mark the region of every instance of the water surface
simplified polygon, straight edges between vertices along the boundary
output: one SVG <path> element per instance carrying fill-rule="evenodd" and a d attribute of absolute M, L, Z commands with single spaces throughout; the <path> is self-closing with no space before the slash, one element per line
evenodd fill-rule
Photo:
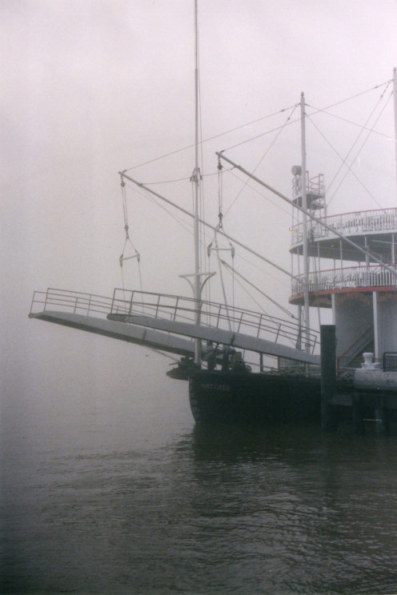
<path fill-rule="evenodd" d="M 347 428 L 333 434 L 322 434 L 317 427 L 283 428 L 195 428 L 188 407 L 185 383 L 160 378 L 160 383 L 148 381 L 112 393 L 108 384 L 70 390 L 60 398 L 53 385 L 50 394 L 16 394 L 3 405 L 2 452 L 2 570 L 3 592 L 46 593 L 397 593 L 397 437 L 353 436 Z"/>

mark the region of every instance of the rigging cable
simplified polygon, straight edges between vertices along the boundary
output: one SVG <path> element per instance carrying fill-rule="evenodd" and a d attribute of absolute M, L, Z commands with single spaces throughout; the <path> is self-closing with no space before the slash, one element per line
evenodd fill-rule
<path fill-rule="evenodd" d="M 254 289 L 268 300 L 279 308 L 283 313 L 288 315 L 291 318 L 296 319 L 295 315 L 294 315 L 288 310 L 282 306 L 277 301 L 272 298 L 244 276 L 240 273 L 235 270 L 234 269 L 234 273 L 243 281 Z M 224 261 L 222 263 L 227 269 L 231 269 L 230 265 L 229 265 Z M 260 310 L 264 311 L 262 306 L 260 306 Z M 249 296 L 253 299 L 251 295 L 247 292 Z M 240 284 L 241 287 L 241 283 Z"/>
<path fill-rule="evenodd" d="M 292 106 L 290 113 L 282 126 L 274 130 L 278 131 L 274 138 L 260 159 L 257 163 L 252 172 L 255 173 L 260 165 L 263 161 L 281 135 L 285 128 L 291 121 L 293 115 L 295 111 L 299 104 L 295 104 L 297 105 Z M 246 179 L 232 202 L 228 208 L 226 214 L 230 211 L 233 206 L 243 191 L 248 185 L 250 180 Z"/>
<path fill-rule="evenodd" d="M 296 106 L 290 106 L 272 113 L 271 113 L 228 130 L 214 135 L 201 141 L 201 143 L 206 143 L 231 133 L 253 125 L 289 110 Z M 192 148 L 195 144 L 190 144 L 154 158 L 137 164 L 125 169 L 123 173 L 126 173 L 161 160 Z M 322 109 L 318 109 L 316 113 L 332 108 L 341 104 L 347 102 L 390 83 L 390 79 L 386 82 L 382 83 L 342 100 L 329 105 Z M 273 131 L 278 130 L 276 127 L 275 129 L 265 132 L 244 142 L 249 142 L 261 136 L 268 134 Z M 300 121 L 299 118 L 290 122 L 290 124 Z M 235 147 L 233 146 L 226 149 L 227 150 Z"/>
<path fill-rule="evenodd" d="M 214 230 L 214 235 L 212 240 L 207 247 L 208 258 L 210 258 L 212 250 L 216 251 L 219 272 L 224 303 L 226 308 L 227 318 L 229 326 L 229 330 L 231 330 L 231 322 L 229 313 L 228 304 L 222 266 L 223 261 L 220 258 L 220 251 L 229 251 L 232 259 L 232 308 L 235 304 L 234 263 L 235 250 L 232 243 L 228 240 L 229 246 L 224 248 L 219 245 L 218 238 L 218 232 L 223 231 L 223 202 L 222 179 L 222 171 L 223 167 L 218 156 L 218 223 Z"/>
<path fill-rule="evenodd" d="M 379 98 L 377 103 L 369 115 L 364 126 L 356 138 L 348 152 L 345 158 L 342 157 L 316 125 L 314 123 L 311 117 L 308 119 L 318 132 L 337 155 L 342 162 L 337 171 L 329 186 L 332 186 L 341 170 L 344 165 L 346 166 L 347 170 L 338 185 L 328 203 L 329 205 L 348 174 L 350 172 L 356 179 L 378 206 L 380 206 L 377 200 L 370 191 L 359 178 L 352 169 L 351 165 L 347 164 L 347 160 L 364 131 L 367 129 L 368 133 L 351 162 L 352 165 L 365 145 L 370 135 L 374 132 L 373 128 L 377 123 L 385 110 L 391 97 L 391 94 L 388 100 L 384 105 L 377 117 L 371 129 L 368 129 L 365 125 L 369 122 L 381 101 L 382 101 L 387 90 L 387 86 Z"/>
<path fill-rule="evenodd" d="M 142 292 L 142 279 L 140 263 L 140 254 L 132 242 L 129 233 L 128 211 L 126 191 L 126 184 L 121 174 L 121 186 L 122 204 L 124 223 L 125 239 L 122 252 L 119 258 L 121 273 L 122 287 L 125 292 L 125 279 L 123 266 L 125 261 L 129 260 L 136 259 L 138 264 L 138 271 L 140 291 Z M 131 253 L 127 255 L 129 251 Z"/>
<path fill-rule="evenodd" d="M 324 109 L 329 109 L 356 98 L 367 93 L 389 84 L 391 81 L 389 80 L 385 82 L 358 93 L 350 97 L 325 107 Z M 266 131 L 255 136 L 228 147 L 222 150 L 222 152 L 230 150 L 247 143 L 255 140 L 280 129 L 285 125 Z M 300 121 L 300 117 L 290 121 L 289 124 L 295 123 Z M 324 111 L 322 109 L 318 109 L 318 112 Z M 297 104 L 291 108 L 296 108 L 298 104 Z M 285 109 L 281 111 L 286 111 Z M 280 111 L 276 113 L 281 113 Z"/>
<path fill-rule="evenodd" d="M 231 133 L 253 125 L 266 119 L 273 117 L 290 109 L 291 109 L 291 106 L 266 115 L 233 128 L 223 132 L 216 134 L 201 141 L 201 145 Z M 153 163 L 192 148 L 194 147 L 194 144 L 190 144 L 181 148 L 171 151 L 167 153 L 141 163 L 137 164 L 125 169 L 123 173 L 125 173 Z"/>

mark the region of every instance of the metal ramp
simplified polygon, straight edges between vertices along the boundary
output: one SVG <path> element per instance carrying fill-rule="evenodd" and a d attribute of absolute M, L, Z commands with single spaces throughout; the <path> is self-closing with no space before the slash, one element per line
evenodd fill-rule
<path fill-rule="evenodd" d="M 193 339 L 197 338 L 213 343 L 230 346 L 257 353 L 286 358 L 310 364 L 320 364 L 320 358 L 314 352 L 318 344 L 318 334 L 312 331 L 305 333 L 304 341 L 308 348 L 304 351 L 295 347 L 301 339 L 299 327 L 296 323 L 258 313 L 248 310 L 229 307 L 215 302 L 203 301 L 199 303 L 199 324 L 197 324 L 197 316 L 198 306 L 194 299 L 179 296 L 119 289 L 115 289 L 112 298 L 65 290 L 49 289 L 45 292 L 34 292 L 30 317 L 68 326 L 173 353 L 190 356 L 194 354 Z"/>
<path fill-rule="evenodd" d="M 34 292 L 31 308 L 29 317 L 54 323 L 140 345 L 159 350 L 165 351 L 183 356 L 194 356 L 194 341 L 183 338 L 144 328 L 115 321 L 108 320 L 107 316 L 111 309 L 112 299 L 96 295 L 64 290 L 49 289 L 45 292 Z"/>

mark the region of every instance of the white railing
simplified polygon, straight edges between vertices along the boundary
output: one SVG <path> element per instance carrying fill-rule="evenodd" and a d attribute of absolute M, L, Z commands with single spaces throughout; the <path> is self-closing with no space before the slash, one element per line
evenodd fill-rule
<path fill-rule="evenodd" d="M 194 299 L 180 296 L 120 289 L 115 289 L 112 298 L 79 292 L 51 288 L 44 292 L 34 292 L 30 312 L 31 316 L 57 312 L 75 314 L 83 316 L 105 318 L 117 315 L 127 323 L 134 321 L 128 317 L 142 316 L 194 324 L 197 316 L 197 303 Z M 244 309 L 235 308 L 214 302 L 202 301 L 199 306 L 200 312 L 200 325 L 250 335 L 254 337 L 266 339 L 275 343 L 288 343 L 294 347 L 303 341 L 313 354 L 318 344 L 318 332 L 311 330 L 303 329 L 295 322 Z"/>
<path fill-rule="evenodd" d="M 378 265 L 371 265 L 369 266 L 361 266 L 333 269 L 310 273 L 308 280 L 308 288 L 309 292 L 330 291 L 342 289 L 366 287 L 370 288 L 389 287 L 397 287 L 397 267 L 395 274 L 393 271 L 384 269 Z M 303 275 L 299 275 L 292 282 L 292 295 L 304 293 L 305 283 Z"/>
<path fill-rule="evenodd" d="M 34 291 L 30 313 L 32 315 L 44 312 L 54 311 L 67 313 L 78 314 L 84 316 L 94 316 L 104 318 L 111 312 L 112 298 L 74 291 L 50 288 L 46 292 Z"/>
<path fill-rule="evenodd" d="M 200 304 L 200 325 L 209 327 L 222 329 L 266 339 L 275 343 L 288 343 L 294 346 L 304 342 L 313 354 L 318 344 L 318 332 L 300 327 L 297 321 L 291 321 L 244 309 L 228 306 L 219 303 L 202 300 Z M 125 316 L 128 322 L 128 316 L 140 315 L 194 324 L 197 316 L 197 303 L 193 298 L 164 294 L 119 289 L 115 289 L 112 303 L 111 314 Z"/>
<path fill-rule="evenodd" d="M 360 211 L 324 217 L 319 220 L 324 223 L 333 230 L 338 233 L 348 237 L 356 235 L 397 231 L 397 208 L 384 209 L 365 211 Z M 337 235 L 319 223 L 312 221 L 308 223 L 309 240 L 313 241 L 334 237 Z M 299 223 L 293 227 L 292 232 L 291 246 L 299 245 L 303 240 L 303 224 Z"/>

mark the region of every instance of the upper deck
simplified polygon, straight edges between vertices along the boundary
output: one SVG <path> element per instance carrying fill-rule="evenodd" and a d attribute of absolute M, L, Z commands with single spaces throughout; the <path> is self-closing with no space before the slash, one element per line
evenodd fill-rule
<path fill-rule="evenodd" d="M 340 234 L 372 253 L 386 262 L 394 262 L 394 235 L 397 231 L 397 208 L 387 208 L 374 210 L 358 211 L 319 218 L 320 222 L 308 220 L 308 252 L 309 256 L 339 260 L 339 259 L 361 262 L 365 260 L 365 255 L 360 251 L 347 243 L 340 240 Z M 299 223 L 292 228 L 292 235 L 290 252 L 294 254 L 303 254 L 303 224 Z"/>

